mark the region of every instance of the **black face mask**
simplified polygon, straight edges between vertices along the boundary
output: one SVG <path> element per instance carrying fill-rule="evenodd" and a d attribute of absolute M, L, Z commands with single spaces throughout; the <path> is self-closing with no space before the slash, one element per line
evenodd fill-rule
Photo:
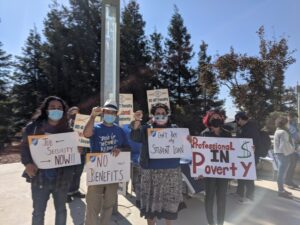
<path fill-rule="evenodd" d="M 223 125 L 223 121 L 220 119 L 212 119 L 210 122 L 210 126 L 217 128 L 222 126 Z"/>

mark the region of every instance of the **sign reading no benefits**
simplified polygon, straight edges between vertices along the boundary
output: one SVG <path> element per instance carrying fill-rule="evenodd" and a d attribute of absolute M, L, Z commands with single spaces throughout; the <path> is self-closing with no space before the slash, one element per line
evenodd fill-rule
<path fill-rule="evenodd" d="M 189 134 L 189 130 L 186 128 L 168 128 L 164 129 L 158 128 L 148 128 L 148 140 L 149 154 L 150 158 L 154 159 L 169 158 L 191 158 L 191 144 L 188 142 L 187 137 Z"/>
<path fill-rule="evenodd" d="M 48 169 L 69 166 L 76 165 L 81 163 L 81 159 L 80 154 L 78 151 L 78 134 L 75 132 L 64 133 L 47 135 L 36 135 L 28 136 L 29 145 L 31 154 L 34 162 L 39 169 Z"/>
<path fill-rule="evenodd" d="M 111 153 L 93 153 L 87 154 L 86 158 L 87 186 L 102 184 L 118 183 L 122 182 L 126 182 L 130 180 L 130 152 L 120 152 L 118 156 L 114 157 Z"/>

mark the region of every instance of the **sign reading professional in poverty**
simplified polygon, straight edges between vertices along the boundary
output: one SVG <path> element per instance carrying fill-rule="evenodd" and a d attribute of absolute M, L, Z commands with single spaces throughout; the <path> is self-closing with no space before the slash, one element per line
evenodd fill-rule
<path fill-rule="evenodd" d="M 130 124 L 130 123 L 133 119 L 133 95 L 131 94 L 120 94 L 119 97 L 119 125 L 121 126 L 126 124 Z"/>
<path fill-rule="evenodd" d="M 111 153 L 93 153 L 87 154 L 86 158 L 86 162 L 87 184 L 89 186 L 91 185 L 106 184 L 124 182 L 130 181 L 130 152 L 120 152 L 118 156 L 114 157 Z"/>
<path fill-rule="evenodd" d="M 192 137 L 192 161 L 191 176 L 194 177 L 202 176 L 205 177 L 228 178 L 236 179 L 255 180 L 256 178 L 256 173 L 254 157 L 253 144 L 252 139 L 236 138 L 231 138 L 197 137 Z"/>
<path fill-rule="evenodd" d="M 81 159 L 80 154 L 78 151 L 78 134 L 75 132 L 64 133 L 47 135 L 38 135 L 28 136 L 28 139 L 30 147 L 30 151 L 34 162 L 39 169 L 48 169 L 69 166 L 76 165 L 81 163 Z"/>
<path fill-rule="evenodd" d="M 73 128 L 79 135 L 79 146 L 84 147 L 90 147 L 90 144 L 89 139 L 85 138 L 83 135 L 83 131 L 86 124 L 90 117 L 89 115 L 77 114 L 76 115 Z M 95 123 L 97 123 L 101 122 L 101 118 L 97 116 L 95 119 Z"/>
<path fill-rule="evenodd" d="M 168 106 L 169 110 L 170 108 L 170 103 L 168 89 L 158 89 L 154 90 L 147 90 L 147 94 L 148 106 L 149 113 L 151 110 L 152 106 L 158 103 L 162 103 Z"/>
<path fill-rule="evenodd" d="M 189 130 L 186 128 L 168 128 L 164 129 L 156 128 L 148 128 L 148 140 L 149 154 L 150 158 L 154 159 L 167 158 L 190 158 L 191 152 L 191 144 L 188 142 L 187 137 L 189 134 Z"/>

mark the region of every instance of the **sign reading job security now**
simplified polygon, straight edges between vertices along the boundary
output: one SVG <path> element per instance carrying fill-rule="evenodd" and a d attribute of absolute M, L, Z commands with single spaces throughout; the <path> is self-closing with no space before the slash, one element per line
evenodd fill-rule
<path fill-rule="evenodd" d="M 150 158 L 154 159 L 169 158 L 191 158 L 191 145 L 187 139 L 187 137 L 189 134 L 189 130 L 186 128 L 164 128 L 166 129 L 158 128 L 148 128 L 148 140 L 149 154 Z"/>
<path fill-rule="evenodd" d="M 64 133 L 47 135 L 38 135 L 28 136 L 29 143 L 31 155 L 35 164 L 36 164 L 39 169 L 48 169 L 69 166 L 76 165 L 81 163 L 81 159 L 80 154 L 78 151 L 78 134 L 75 132 Z"/>
<path fill-rule="evenodd" d="M 196 177 L 200 176 L 207 177 L 226 178 L 235 179 L 256 180 L 256 172 L 254 156 L 253 144 L 252 139 L 238 138 L 231 138 L 197 137 L 193 136 L 192 139 L 192 159 L 191 176 Z"/>
<path fill-rule="evenodd" d="M 91 153 L 87 154 L 86 158 L 86 162 L 87 184 L 88 186 L 102 184 L 118 183 L 122 182 L 126 182 L 130 180 L 130 152 L 120 152 L 117 158 L 110 153 Z"/>

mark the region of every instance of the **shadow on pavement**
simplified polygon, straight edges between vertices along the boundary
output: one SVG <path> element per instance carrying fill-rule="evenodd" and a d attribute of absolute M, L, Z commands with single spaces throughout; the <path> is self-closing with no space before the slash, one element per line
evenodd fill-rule
<path fill-rule="evenodd" d="M 75 198 L 72 202 L 68 203 L 70 211 L 70 215 L 73 221 L 73 224 L 76 225 L 82 225 L 84 224 L 85 216 L 86 206 L 85 202 L 81 199 L 77 198 Z"/>

